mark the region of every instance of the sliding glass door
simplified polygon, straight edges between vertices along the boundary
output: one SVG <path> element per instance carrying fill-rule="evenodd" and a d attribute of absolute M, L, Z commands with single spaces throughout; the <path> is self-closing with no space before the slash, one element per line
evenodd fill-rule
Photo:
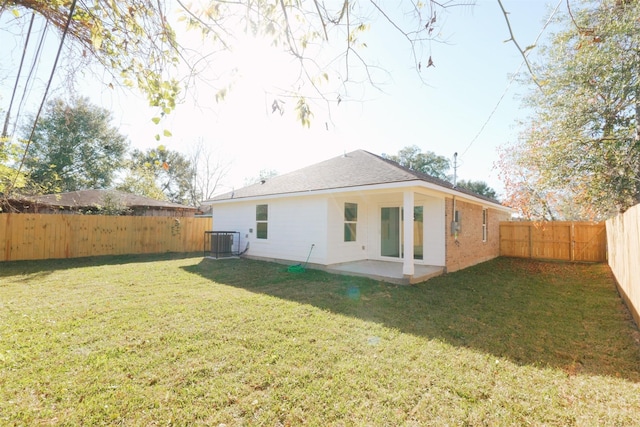
<path fill-rule="evenodd" d="M 383 207 L 381 211 L 381 256 L 393 257 L 400 258 L 401 248 L 401 237 L 400 226 L 402 221 L 400 217 L 401 209 L 400 207 Z"/>
<path fill-rule="evenodd" d="M 399 207 L 381 207 L 381 256 L 388 257 L 402 258 L 404 256 L 403 249 L 403 219 L 402 221 L 403 208 Z M 414 259 L 423 259 L 423 206 L 416 206 L 414 209 Z"/>
<path fill-rule="evenodd" d="M 414 209 L 414 259 L 419 260 L 423 260 L 424 244 L 424 235 L 423 212 L 423 206 L 415 206 Z"/>

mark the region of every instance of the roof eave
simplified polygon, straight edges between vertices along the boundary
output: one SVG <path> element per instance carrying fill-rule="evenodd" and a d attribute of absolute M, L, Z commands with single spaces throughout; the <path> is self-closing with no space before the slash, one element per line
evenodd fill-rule
<path fill-rule="evenodd" d="M 464 198 L 483 205 L 489 205 L 512 213 L 513 209 L 503 205 L 496 201 L 491 201 L 459 191 L 454 188 L 449 188 L 426 181 L 418 179 L 410 180 L 375 184 L 371 184 L 327 189 L 312 190 L 293 192 L 231 198 L 218 200 L 212 200 L 204 201 L 202 205 L 215 205 L 238 202 L 247 202 L 263 200 L 271 200 L 279 198 L 286 198 L 317 195 L 323 195 L 340 193 L 364 191 L 387 190 L 414 187 L 422 187 L 449 195 Z"/>

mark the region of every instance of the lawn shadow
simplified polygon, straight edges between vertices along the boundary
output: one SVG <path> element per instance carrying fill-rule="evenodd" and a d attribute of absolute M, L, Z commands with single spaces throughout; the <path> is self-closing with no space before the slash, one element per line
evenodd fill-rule
<path fill-rule="evenodd" d="M 133 263 L 142 263 L 176 259 L 191 258 L 195 256 L 201 256 L 202 252 L 192 253 L 180 253 L 169 252 L 157 254 L 140 254 L 120 255 L 96 256 L 67 259 L 27 260 L 0 262 L 0 279 L 4 277 L 19 276 L 24 276 L 20 279 L 12 278 L 12 282 L 29 282 L 48 275 L 56 271 L 66 270 L 87 267 L 107 265 L 123 265 Z"/>
<path fill-rule="evenodd" d="M 424 283 L 411 286 L 398 286 L 364 278 L 336 275 L 310 269 L 302 273 L 291 273 L 282 265 L 245 259 L 227 260 L 202 260 L 199 264 L 183 267 L 187 271 L 218 283 L 317 307 L 330 312 L 378 323 L 405 333 L 476 350 L 523 365 L 562 369 L 568 375 L 587 374 L 622 378 L 640 383 L 640 350 L 639 333 L 616 291 L 612 276 L 606 265 L 587 264 L 549 263 L 505 258 L 499 258 L 465 270 L 432 279 Z"/>

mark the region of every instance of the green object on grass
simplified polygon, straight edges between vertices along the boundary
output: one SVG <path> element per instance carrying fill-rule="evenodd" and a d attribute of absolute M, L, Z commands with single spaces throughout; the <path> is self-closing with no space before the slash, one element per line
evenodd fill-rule
<path fill-rule="evenodd" d="M 288 272 L 304 272 L 305 270 L 305 268 L 300 264 L 295 264 L 297 265 L 292 265 L 288 267 Z"/>
<path fill-rule="evenodd" d="M 315 244 L 312 244 L 309 253 L 305 262 L 304 265 L 300 264 L 293 265 L 289 266 L 288 271 L 289 272 L 300 273 L 305 272 L 306 267 L 312 251 Z"/>

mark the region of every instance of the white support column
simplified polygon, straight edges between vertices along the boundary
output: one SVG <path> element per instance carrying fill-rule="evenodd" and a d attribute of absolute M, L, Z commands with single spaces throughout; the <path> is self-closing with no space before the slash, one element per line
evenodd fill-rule
<path fill-rule="evenodd" d="M 404 219 L 404 244 L 403 276 L 414 276 L 414 192 L 408 190 L 403 193 Z"/>

